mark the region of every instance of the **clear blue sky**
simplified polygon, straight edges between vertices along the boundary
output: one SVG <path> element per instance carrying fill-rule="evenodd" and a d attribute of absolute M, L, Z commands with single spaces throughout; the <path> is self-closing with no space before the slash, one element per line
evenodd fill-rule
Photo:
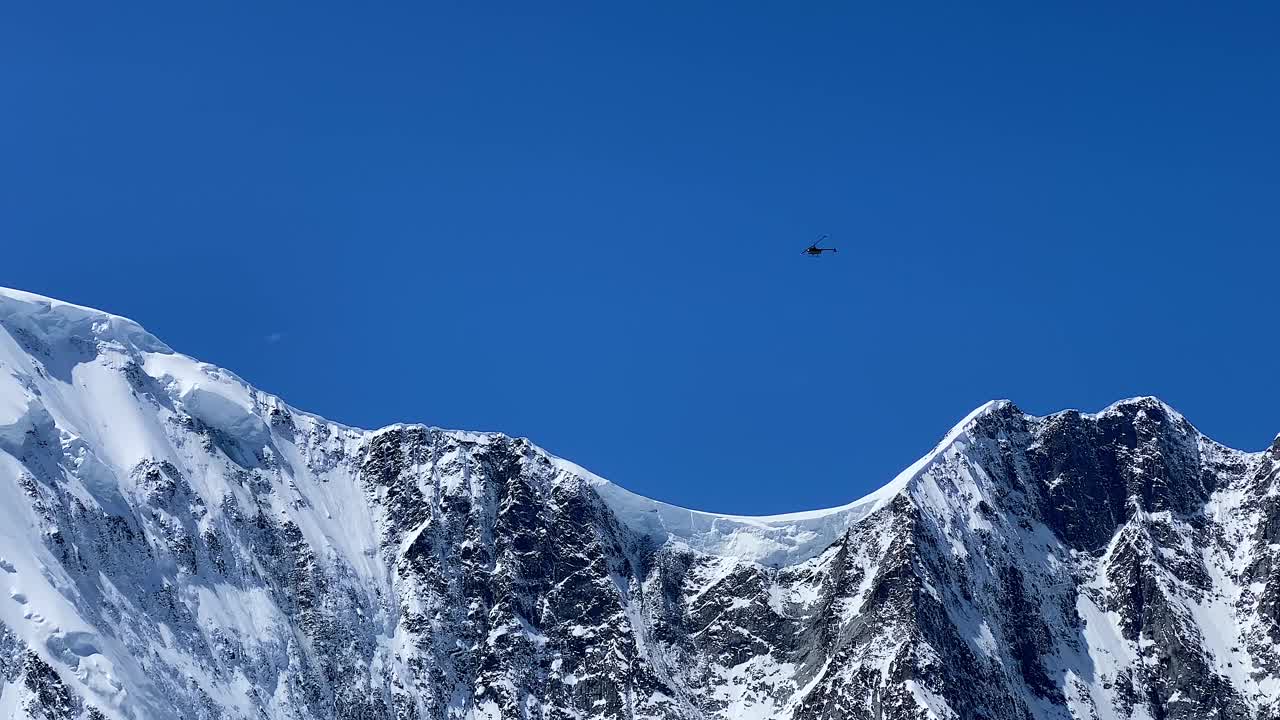
<path fill-rule="evenodd" d="M 983 400 L 1008 396 L 1029 412 L 1099 408 L 1125 395 L 1159 394 L 1224 443 L 1259 450 L 1280 430 L 1280 294 L 1280 5 L 1062 3 L 337 3 L 93 3 L 8 3 L 0 13 L 0 283 L 130 315 L 181 351 L 224 366 L 302 408 L 361 427 L 408 421 L 523 435 L 643 494 L 694 507 L 741 513 L 781 512 L 843 503 L 886 481 Z M 830 233 L 841 254 L 815 261 L 798 253 L 818 233 Z"/>

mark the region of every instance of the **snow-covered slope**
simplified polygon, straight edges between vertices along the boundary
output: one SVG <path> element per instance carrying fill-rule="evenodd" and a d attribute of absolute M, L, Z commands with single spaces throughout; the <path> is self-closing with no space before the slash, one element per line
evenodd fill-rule
<path fill-rule="evenodd" d="M 1072 411 L 1037 419 L 1000 400 L 974 410 L 928 454 L 875 493 L 837 509 L 768 517 L 737 517 L 687 510 L 637 496 L 521 439 L 404 424 L 367 432 L 302 413 L 223 370 L 179 354 L 128 319 L 16 291 L 0 290 L 0 718 L 878 718 L 1280 718 L 1280 443 L 1262 453 L 1241 453 L 1215 444 L 1159 400 L 1137 397 L 1090 416 Z"/>

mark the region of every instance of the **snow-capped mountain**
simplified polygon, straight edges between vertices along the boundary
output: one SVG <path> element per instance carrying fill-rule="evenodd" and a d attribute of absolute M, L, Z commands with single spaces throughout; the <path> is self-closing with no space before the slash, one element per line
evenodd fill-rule
<path fill-rule="evenodd" d="M 225 371 L 177 353 L 130 320 L 25 293 L 0 292 L 0 718 L 271 718 L 739 719 L 1110 718 L 1280 718 L 1280 442 L 1257 454 L 1228 449 L 1203 436 L 1177 412 L 1151 397 L 1123 401 L 1095 414 L 1026 415 L 1006 401 L 988 403 L 965 418 L 933 450 L 877 492 L 842 508 L 770 517 L 734 517 L 688 510 L 639 497 L 521 439 L 411 425 L 360 431 L 299 411 Z"/>

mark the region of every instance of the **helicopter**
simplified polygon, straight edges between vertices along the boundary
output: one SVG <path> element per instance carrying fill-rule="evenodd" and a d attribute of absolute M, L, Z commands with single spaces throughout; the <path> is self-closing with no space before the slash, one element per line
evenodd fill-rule
<path fill-rule="evenodd" d="M 802 252 L 807 255 L 816 257 L 828 252 L 835 253 L 839 251 L 835 248 L 822 248 L 818 246 L 829 237 L 827 235 L 822 235 L 821 237 Z"/>

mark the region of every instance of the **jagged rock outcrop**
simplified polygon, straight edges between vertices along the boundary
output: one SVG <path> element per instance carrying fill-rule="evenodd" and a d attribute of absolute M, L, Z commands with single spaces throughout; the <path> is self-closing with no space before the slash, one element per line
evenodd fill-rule
<path fill-rule="evenodd" d="M 406 425 L 365 432 L 295 410 L 224 371 L 175 353 L 130 320 L 13 291 L 0 293 L 0 718 L 476 718 L 849 719 L 1206 718 L 1280 720 L 1280 442 L 1260 454 L 1230 450 L 1205 437 L 1175 411 L 1152 397 L 1123 401 L 1101 412 L 1029 417 L 1007 401 L 988 403 L 965 419 L 930 453 L 874 494 L 842 508 L 766 518 L 729 517 L 680 509 L 633 495 L 521 439 Z"/>

